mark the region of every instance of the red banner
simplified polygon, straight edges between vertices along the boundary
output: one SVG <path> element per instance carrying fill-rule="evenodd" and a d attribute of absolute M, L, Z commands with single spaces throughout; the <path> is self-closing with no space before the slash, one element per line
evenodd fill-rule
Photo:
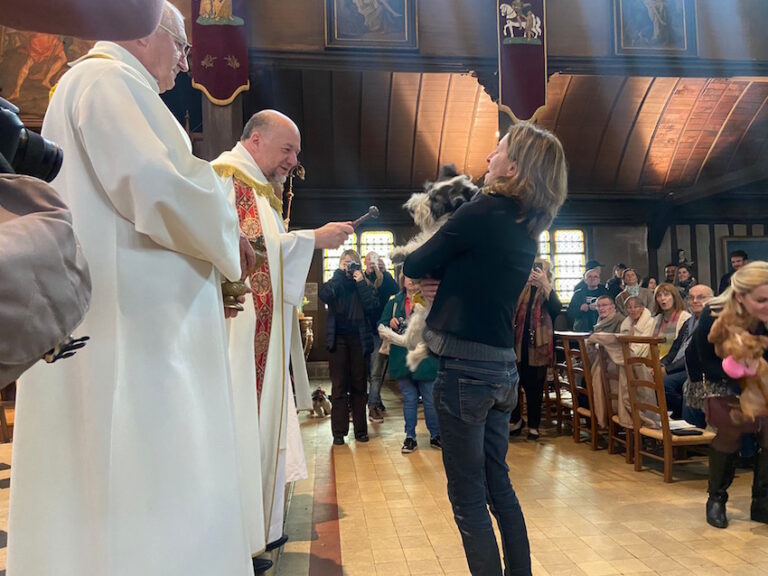
<path fill-rule="evenodd" d="M 193 48 L 191 54 L 192 85 L 203 92 L 212 103 L 219 105 L 229 105 L 239 93 L 249 89 L 247 38 L 245 22 L 246 12 L 246 0 L 192 0 L 191 6 L 192 34 Z"/>
<path fill-rule="evenodd" d="M 515 119 L 526 120 L 533 119 L 538 111 L 546 105 L 547 64 L 545 24 L 546 13 L 544 0 L 497 0 L 497 26 L 499 57 L 499 108 Z"/>

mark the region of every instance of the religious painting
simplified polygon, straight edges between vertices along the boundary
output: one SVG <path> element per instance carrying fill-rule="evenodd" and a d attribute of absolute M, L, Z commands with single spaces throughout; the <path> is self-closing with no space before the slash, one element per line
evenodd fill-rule
<path fill-rule="evenodd" d="M 748 261 L 768 261 L 768 237 L 764 236 L 745 237 L 730 236 L 722 238 L 724 262 L 726 263 L 726 271 L 730 271 L 730 253 L 736 250 L 742 250 L 748 254 Z"/>
<path fill-rule="evenodd" d="M 32 126 L 40 124 L 47 108 L 51 89 L 68 68 L 67 63 L 80 57 L 88 51 L 93 43 L 72 37 L 22 31 L 0 26 L 0 96 L 10 101 L 20 108 L 22 118 Z"/>
<path fill-rule="evenodd" d="M 418 25 L 417 0 L 325 0 L 325 22 L 326 34 L 325 43 L 327 48 L 351 48 L 389 50 L 418 49 Z"/>
<path fill-rule="evenodd" d="M 668 55 L 693 56 L 697 55 L 695 4 L 694 0 L 614 0 L 615 32 L 616 53 L 627 55 Z"/>

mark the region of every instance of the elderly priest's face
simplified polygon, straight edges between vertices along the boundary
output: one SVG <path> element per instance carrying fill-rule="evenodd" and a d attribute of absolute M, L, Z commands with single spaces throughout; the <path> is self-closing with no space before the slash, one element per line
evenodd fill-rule
<path fill-rule="evenodd" d="M 148 61 L 144 63 L 148 70 L 157 81 L 161 93 L 174 88 L 176 77 L 180 71 L 188 71 L 187 57 L 189 48 L 183 22 L 178 16 L 174 15 L 174 17 L 166 22 L 164 18 L 160 25 L 148 39 Z"/>

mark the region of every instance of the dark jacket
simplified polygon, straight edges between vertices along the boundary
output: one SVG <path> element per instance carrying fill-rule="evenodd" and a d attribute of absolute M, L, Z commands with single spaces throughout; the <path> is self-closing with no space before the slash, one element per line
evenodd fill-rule
<path fill-rule="evenodd" d="M 390 378 L 395 379 L 410 378 L 416 381 L 431 381 L 436 379 L 438 366 L 438 361 L 436 357 L 430 355 L 421 362 L 414 373 L 410 372 L 406 364 L 407 349 L 393 344 L 390 346 L 389 369 Z M 406 293 L 402 291 L 390 299 L 386 304 L 378 323 L 388 327 L 392 317 L 405 318 L 405 299 Z"/>
<path fill-rule="evenodd" d="M 726 289 L 730 287 L 730 283 L 733 272 L 728 272 L 721 277 L 718 289 L 718 295 L 722 294 Z"/>
<path fill-rule="evenodd" d="M 710 308 L 707 306 L 702 313 L 686 352 L 685 360 L 689 377 L 692 382 L 700 382 L 705 378 L 709 381 L 726 384 L 730 392 L 737 396 L 741 393 L 739 383 L 726 375 L 722 368 L 722 359 L 717 356 L 714 346 L 707 338 L 716 318 L 712 316 Z M 761 322 L 756 334 L 765 335 L 768 331 Z M 768 350 L 766 350 L 763 357 L 768 361 Z"/>
<path fill-rule="evenodd" d="M 614 275 L 613 277 L 606 282 L 605 286 L 608 294 L 611 298 L 615 300 L 619 293 L 621 293 L 623 289 L 622 286 L 622 280 Z"/>
<path fill-rule="evenodd" d="M 427 324 L 431 329 L 449 334 L 461 339 L 502 348 L 514 348 L 514 314 L 517 301 L 530 272 L 536 252 L 536 242 L 527 232 L 527 221 L 517 222 L 520 217 L 519 204 L 514 198 L 479 193 L 473 200 L 462 205 L 426 243 L 406 258 L 403 273 L 410 278 L 439 278 L 441 283 L 427 319 Z"/>
<path fill-rule="evenodd" d="M 584 332 L 592 332 L 599 316 L 597 310 L 588 309 L 585 313 L 579 309 L 585 303 L 595 302 L 599 296 L 608 294 L 604 286 L 600 285 L 595 290 L 590 290 L 586 287 L 575 291 L 567 309 L 567 315 L 569 320 L 572 324 L 575 331 Z"/>
<path fill-rule="evenodd" d="M 667 374 L 671 374 L 682 371 L 686 369 L 685 362 L 685 355 L 676 361 L 674 359 L 678 354 L 681 347 L 690 343 L 686 343 L 690 335 L 689 332 L 690 318 L 682 326 L 669 351 L 660 361 L 661 366 L 665 368 Z M 687 345 L 685 350 L 687 353 Z"/>
<path fill-rule="evenodd" d="M 337 332 L 337 317 L 341 317 L 356 325 L 364 353 L 369 355 L 373 350 L 373 338 L 370 317 L 378 308 L 379 303 L 375 290 L 364 281 L 357 282 L 347 276 L 343 270 L 337 269 L 330 280 L 322 285 L 318 291 L 318 298 L 328 305 L 328 313 L 326 323 L 326 348 L 331 351 L 335 350 L 335 343 Z"/>
<path fill-rule="evenodd" d="M 388 271 L 384 270 L 382 273 L 382 284 L 377 288 L 373 288 L 377 295 L 378 305 L 376 310 L 371 314 L 370 319 L 374 333 L 375 334 L 378 321 L 387 303 L 391 297 L 399 292 L 399 287 L 396 281 Z M 366 274 L 366 276 L 371 282 L 375 281 L 375 275 L 370 275 Z"/>

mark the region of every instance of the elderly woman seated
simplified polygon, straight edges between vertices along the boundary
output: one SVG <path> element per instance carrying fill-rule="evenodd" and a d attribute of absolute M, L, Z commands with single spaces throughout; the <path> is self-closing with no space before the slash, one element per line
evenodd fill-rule
<path fill-rule="evenodd" d="M 642 287 L 639 283 L 639 278 L 635 270 L 631 268 L 627 268 L 623 273 L 622 279 L 625 287 L 623 291 L 616 296 L 616 307 L 622 314 L 626 315 L 626 310 L 625 305 L 627 300 L 633 296 L 639 297 L 645 307 L 650 309 L 653 302 L 653 292 L 647 288 Z"/>
<path fill-rule="evenodd" d="M 609 295 L 603 295 L 598 298 L 596 303 L 598 314 L 598 320 L 594 327 L 594 332 L 599 333 L 619 333 L 621 325 L 626 316 L 616 311 L 616 305 Z"/>
<path fill-rule="evenodd" d="M 623 322 L 619 331 L 623 335 L 648 337 L 653 335 L 655 323 L 654 318 L 645 306 L 640 298 L 636 296 L 631 296 L 626 302 L 627 317 Z M 646 344 L 634 344 L 630 346 L 630 350 L 633 356 L 648 356 L 650 347 Z"/>

